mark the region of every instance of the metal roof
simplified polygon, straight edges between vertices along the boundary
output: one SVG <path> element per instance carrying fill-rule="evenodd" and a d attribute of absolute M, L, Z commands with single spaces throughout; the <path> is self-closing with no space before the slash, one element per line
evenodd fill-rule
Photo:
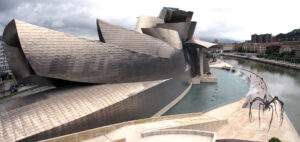
<path fill-rule="evenodd" d="M 216 44 L 204 41 L 200 40 L 200 38 L 198 37 L 193 37 L 193 38 L 189 40 L 186 42 L 184 43 L 189 44 L 195 44 L 205 48 L 209 48 L 215 46 Z"/>

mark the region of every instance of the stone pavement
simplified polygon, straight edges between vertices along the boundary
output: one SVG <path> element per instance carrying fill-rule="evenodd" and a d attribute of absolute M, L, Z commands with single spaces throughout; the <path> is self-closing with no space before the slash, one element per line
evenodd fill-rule
<path fill-rule="evenodd" d="M 227 119 L 229 123 L 216 131 L 216 139 L 240 139 L 244 140 L 263 141 L 268 141 L 270 138 L 275 137 L 279 138 L 282 142 L 299 142 L 299 138 L 295 130 L 285 115 L 282 126 L 280 127 L 279 117 L 276 117 L 276 114 L 274 114 L 273 121 L 271 125 L 271 128 L 268 132 L 269 123 L 271 116 L 271 111 L 266 111 L 263 116 L 261 113 L 260 127 L 259 128 L 258 112 L 257 108 L 252 110 L 252 120 L 250 123 L 249 116 L 249 109 L 241 107 L 246 100 L 247 99 L 242 99 L 242 100 L 213 110 L 208 112 L 202 115 L 213 117 L 217 119 Z"/>

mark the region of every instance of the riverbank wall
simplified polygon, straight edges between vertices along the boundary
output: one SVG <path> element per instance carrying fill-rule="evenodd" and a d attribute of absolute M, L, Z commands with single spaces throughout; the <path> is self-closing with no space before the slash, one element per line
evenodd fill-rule
<path fill-rule="evenodd" d="M 270 64 L 275 65 L 277 65 L 290 68 L 300 70 L 300 65 L 294 64 L 284 62 L 274 61 L 276 60 L 271 60 L 260 58 L 249 56 L 245 56 L 233 54 L 222 54 L 223 56 L 227 56 L 240 58 L 252 60 L 256 61 Z"/>

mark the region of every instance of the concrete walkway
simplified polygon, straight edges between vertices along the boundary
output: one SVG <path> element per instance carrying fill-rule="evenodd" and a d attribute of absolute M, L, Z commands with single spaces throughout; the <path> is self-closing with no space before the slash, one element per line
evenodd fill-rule
<path fill-rule="evenodd" d="M 114 141 L 135 142 L 144 141 L 142 136 L 146 133 L 167 130 L 181 130 L 176 133 L 180 134 L 175 137 L 182 136 L 179 132 L 184 132 L 184 130 L 200 131 L 201 132 L 205 131 L 211 132 L 215 131 L 220 128 L 227 123 L 227 120 L 218 120 L 214 118 L 207 116 L 201 114 L 203 113 L 192 113 L 190 114 L 185 114 L 156 117 L 138 120 L 130 121 L 125 122 L 111 125 L 89 130 L 60 137 L 51 139 L 45 141 L 51 142 L 62 141 L 83 141 L 92 142 L 105 141 L 110 142 Z M 185 141 L 184 139 L 188 140 L 196 138 L 197 139 L 207 140 L 210 141 L 212 137 L 208 138 L 204 135 L 204 137 L 200 137 L 196 134 L 197 138 L 193 135 L 184 135 L 184 137 L 181 137 L 181 141 Z M 174 135 L 167 137 L 173 137 Z M 155 137 L 155 139 L 159 137 Z"/>
<path fill-rule="evenodd" d="M 270 138 L 275 137 L 279 138 L 282 142 L 299 142 L 299 138 L 293 127 L 289 122 L 286 116 L 285 117 L 282 126 L 280 127 L 279 117 L 274 114 L 274 119 L 272 123 L 270 131 L 268 131 L 269 123 L 271 116 L 271 111 L 266 111 L 264 115 L 261 115 L 260 126 L 259 125 L 258 114 L 258 110 L 254 109 L 252 112 L 252 120 L 250 123 L 249 116 L 249 109 L 241 107 L 246 100 L 247 99 L 242 99 L 242 100 L 216 109 L 208 112 L 203 115 L 208 116 L 218 119 L 228 119 L 228 124 L 217 130 L 216 133 L 217 139 L 240 139 L 244 140 L 263 141 L 268 141 Z"/>

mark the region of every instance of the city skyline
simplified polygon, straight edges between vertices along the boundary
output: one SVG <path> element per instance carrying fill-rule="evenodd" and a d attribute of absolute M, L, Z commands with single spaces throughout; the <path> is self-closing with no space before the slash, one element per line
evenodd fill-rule
<path fill-rule="evenodd" d="M 193 0 L 175 2 L 173 1 L 138 1 L 134 0 L 124 1 L 96 1 L 92 0 L 86 1 L 72 0 L 62 1 L 57 0 L 53 1 L 39 1 L 35 0 L 23 1 L 11 0 L 13 1 L 0 1 L 0 32 L 3 33 L 4 26 L 13 18 L 22 20 L 52 29 L 92 39 L 97 39 L 96 26 L 95 27 L 96 18 L 100 18 L 112 23 L 120 25 L 131 29 L 135 29 L 136 18 L 141 15 L 157 16 L 161 7 L 181 7 L 181 9 L 194 11 L 194 21 L 198 22 L 194 35 L 206 38 L 224 38 L 242 41 L 250 39 L 251 34 L 258 34 L 271 33 L 275 35 L 279 33 L 286 33 L 294 29 L 299 28 L 300 20 L 296 18 L 300 11 L 296 11 L 298 3 L 296 0 L 280 1 L 237 1 L 233 0 L 225 1 L 220 1 L 216 0 L 210 1 L 191 1 Z"/>

